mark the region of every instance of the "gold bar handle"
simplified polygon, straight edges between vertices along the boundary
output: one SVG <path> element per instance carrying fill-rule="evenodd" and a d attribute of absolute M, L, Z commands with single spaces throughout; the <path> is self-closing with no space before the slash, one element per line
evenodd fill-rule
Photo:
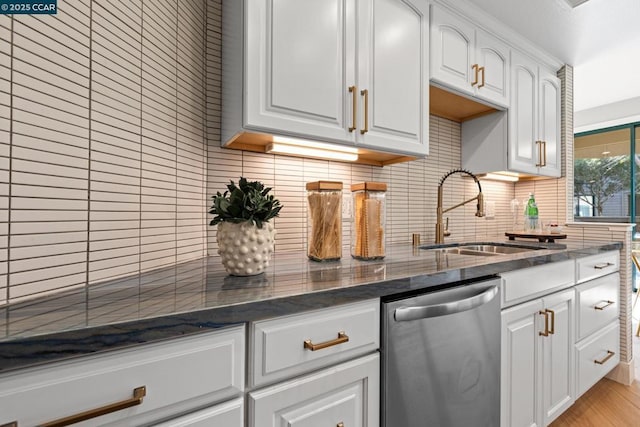
<path fill-rule="evenodd" d="M 475 81 L 471 82 L 472 87 L 478 84 L 478 78 L 479 68 L 478 64 L 473 64 L 471 68 L 474 70 L 474 80 Z"/>
<path fill-rule="evenodd" d="M 353 132 L 356 128 L 357 112 L 357 88 L 354 84 L 354 86 L 349 86 L 348 91 L 353 94 L 352 95 L 352 126 L 348 128 L 349 132 Z"/>
<path fill-rule="evenodd" d="M 595 310 L 603 310 L 608 307 L 614 304 L 616 302 L 608 300 L 607 300 L 602 302 L 606 303 L 605 304 L 601 306 L 598 306 L 597 303 L 594 307 Z"/>
<path fill-rule="evenodd" d="M 536 163 L 536 167 L 541 167 L 543 166 L 542 157 L 543 156 L 542 151 L 542 141 L 535 141 L 536 146 L 537 144 L 538 152 L 538 163 Z"/>
<path fill-rule="evenodd" d="M 369 131 L 368 126 L 368 89 L 365 89 L 361 91 L 361 95 L 364 96 L 364 129 L 361 129 L 359 133 L 364 134 Z"/>
<path fill-rule="evenodd" d="M 125 409 L 133 406 L 140 405 L 143 401 L 144 396 L 146 396 L 146 387 L 144 386 L 133 389 L 133 397 L 128 399 L 101 407 L 93 409 L 87 411 L 46 423 L 40 425 L 39 427 L 61 427 L 66 426 L 80 422 Z"/>
<path fill-rule="evenodd" d="M 608 350 L 607 351 L 607 356 L 606 356 L 601 360 L 594 360 L 594 363 L 597 364 L 602 365 L 604 364 L 615 355 L 615 352 Z"/>
<path fill-rule="evenodd" d="M 546 167 L 547 165 L 547 154 L 546 145 L 546 141 L 542 141 L 543 146 L 542 150 L 543 156 L 543 167 Z"/>
<path fill-rule="evenodd" d="M 549 309 L 545 309 L 545 311 L 550 313 L 551 315 L 551 326 L 549 332 L 551 334 L 555 334 L 555 313 L 554 311 Z"/>
<path fill-rule="evenodd" d="M 604 269 L 608 267 L 616 265 L 614 263 L 606 262 L 607 263 L 602 263 L 594 265 L 594 269 Z"/>
<path fill-rule="evenodd" d="M 315 351 L 340 344 L 345 343 L 349 341 L 349 337 L 345 334 L 346 333 L 342 331 L 338 333 L 338 338 L 332 340 L 317 344 L 312 343 L 311 339 L 305 340 L 303 345 L 304 349 L 308 349 L 312 351 Z"/>
<path fill-rule="evenodd" d="M 482 82 L 479 86 L 478 84 L 478 88 L 481 88 L 485 86 L 485 67 L 483 66 L 484 67 L 479 67 L 478 70 L 479 71 L 482 73 Z"/>
<path fill-rule="evenodd" d="M 545 337 L 549 335 L 549 312 L 545 310 L 541 310 L 540 312 L 539 310 L 539 314 L 544 316 L 545 318 L 545 328 L 544 332 L 539 332 L 540 337 L 541 336 L 545 336 Z"/>

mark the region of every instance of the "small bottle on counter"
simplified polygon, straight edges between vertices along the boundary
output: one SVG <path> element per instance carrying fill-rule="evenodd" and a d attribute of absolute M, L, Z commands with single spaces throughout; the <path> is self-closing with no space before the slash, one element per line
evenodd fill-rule
<path fill-rule="evenodd" d="M 382 259 L 385 255 L 385 232 L 386 210 L 385 198 L 387 187 L 386 183 L 376 182 L 364 182 L 351 185 L 352 197 L 352 204 L 353 208 L 352 213 L 351 254 L 353 258 L 367 260 Z"/>
<path fill-rule="evenodd" d="M 340 260 L 342 253 L 342 195 L 343 183 L 334 181 L 318 181 L 306 183 L 307 197 L 308 229 L 308 242 L 307 254 L 309 259 L 316 261 L 325 261 Z"/>
<path fill-rule="evenodd" d="M 538 217 L 538 208 L 533 193 L 529 193 L 529 198 L 525 207 L 525 231 L 534 231 L 539 230 Z"/>

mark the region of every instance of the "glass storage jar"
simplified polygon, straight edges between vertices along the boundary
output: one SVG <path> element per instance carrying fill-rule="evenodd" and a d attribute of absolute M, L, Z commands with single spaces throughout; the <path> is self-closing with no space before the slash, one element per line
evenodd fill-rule
<path fill-rule="evenodd" d="M 385 196 L 387 188 L 386 183 L 376 182 L 364 182 L 351 185 L 352 197 L 352 211 L 351 254 L 353 258 L 365 260 L 380 259 L 384 258 L 385 254 L 385 232 L 386 210 Z"/>
<path fill-rule="evenodd" d="M 343 186 L 342 182 L 332 181 L 318 181 L 306 183 L 307 199 L 308 227 L 307 254 L 310 259 L 316 261 L 323 261 L 340 260 L 342 253 L 342 192 Z"/>

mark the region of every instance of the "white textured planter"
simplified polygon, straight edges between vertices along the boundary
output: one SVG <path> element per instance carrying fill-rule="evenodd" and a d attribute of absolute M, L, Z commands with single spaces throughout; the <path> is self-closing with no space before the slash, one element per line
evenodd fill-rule
<path fill-rule="evenodd" d="M 263 273 L 266 269 L 274 249 L 275 228 L 270 222 L 263 223 L 262 228 L 258 228 L 252 223 L 247 221 L 242 223 L 222 222 L 218 224 L 217 233 L 218 253 L 221 257 L 222 263 L 228 273 L 237 276 L 249 276 Z"/>

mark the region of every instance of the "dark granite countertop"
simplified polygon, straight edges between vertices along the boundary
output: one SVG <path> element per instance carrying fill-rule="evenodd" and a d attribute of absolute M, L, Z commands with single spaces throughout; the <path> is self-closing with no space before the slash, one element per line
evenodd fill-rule
<path fill-rule="evenodd" d="M 0 306 L 0 372 L 98 352 L 167 339 L 247 322 L 372 298 L 396 296 L 497 274 L 517 269 L 620 249 L 622 244 L 614 242 L 562 241 L 561 245 L 548 245 L 543 249 L 510 255 L 474 256 L 439 253 L 406 246 L 388 247 L 386 259 L 373 261 L 353 260 L 347 253 L 340 262 L 318 263 L 310 261 L 301 253 L 276 253 L 267 272 L 259 276 L 247 277 L 227 277 L 217 257 L 209 257 L 146 273 L 26 302 Z"/>

